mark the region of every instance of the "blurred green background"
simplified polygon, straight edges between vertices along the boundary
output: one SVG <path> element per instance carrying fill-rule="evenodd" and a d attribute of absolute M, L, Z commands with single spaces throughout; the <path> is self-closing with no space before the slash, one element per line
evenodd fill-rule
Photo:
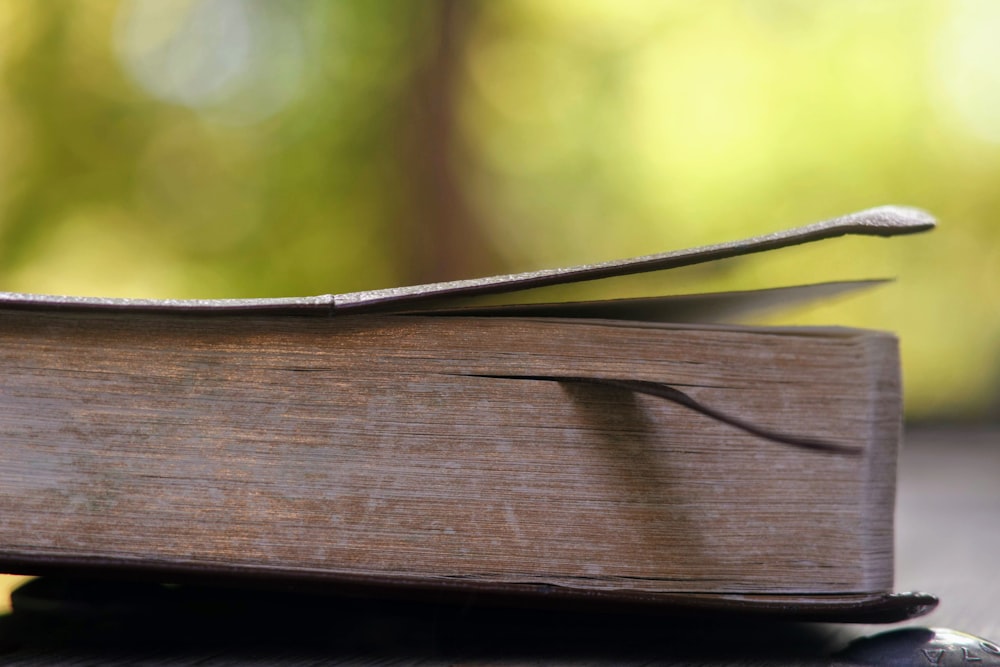
<path fill-rule="evenodd" d="M 148 297 L 290 296 L 350 291 L 602 260 L 727 240 L 801 224 L 884 203 L 924 206 L 940 218 L 942 227 L 930 235 L 892 240 L 848 239 L 707 267 L 588 287 L 584 295 L 596 297 L 760 287 L 835 279 L 897 276 L 895 285 L 795 314 L 794 321 L 892 329 L 901 335 L 910 419 L 989 419 L 1000 414 L 1000 225 L 1000 3 L 987 1 L 843 0 L 721 0 L 711 3 L 626 0 L 355 1 L 269 0 L 0 0 L 0 290 L 27 292 Z"/>

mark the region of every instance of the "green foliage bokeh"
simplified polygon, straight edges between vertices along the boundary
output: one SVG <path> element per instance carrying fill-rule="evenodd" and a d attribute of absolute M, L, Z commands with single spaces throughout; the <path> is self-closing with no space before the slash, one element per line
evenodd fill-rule
<path fill-rule="evenodd" d="M 795 321 L 892 329 L 901 334 L 910 417 L 996 416 L 1000 360 L 1000 225 L 1000 44 L 1000 7 L 980 2 L 750 0 L 707 3 L 594 0 L 509 0 L 473 2 L 193 0 L 0 1 L 0 290 L 152 297 L 283 296 L 338 292 L 614 258 L 738 238 L 889 202 L 925 207 L 940 217 L 943 227 L 929 236 L 891 241 L 845 240 L 705 269 L 590 287 L 590 296 L 760 287 L 835 279 L 899 276 L 897 285 L 798 314 Z M 442 164 L 446 203 L 429 209 L 427 195 Z"/>

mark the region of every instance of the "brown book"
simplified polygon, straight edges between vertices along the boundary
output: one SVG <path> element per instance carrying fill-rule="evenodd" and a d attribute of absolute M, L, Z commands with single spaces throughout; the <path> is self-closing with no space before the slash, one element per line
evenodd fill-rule
<path fill-rule="evenodd" d="M 338 296 L 230 301 L 153 301 L 0 294 L 0 517 L 0 570 L 19 573 L 78 572 L 141 574 L 171 581 L 198 578 L 317 584 L 361 593 L 482 595 L 534 604 L 550 602 L 792 614 L 802 618 L 895 619 L 923 612 L 934 604 L 929 595 L 893 595 L 893 513 L 901 412 L 897 341 L 891 334 L 853 329 L 742 326 L 716 323 L 722 313 L 848 289 L 847 283 L 745 293 L 568 304 L 476 307 L 473 299 L 484 294 L 679 266 L 848 233 L 890 235 L 930 228 L 934 220 L 918 210 L 887 207 L 745 241 L 589 266 Z"/>

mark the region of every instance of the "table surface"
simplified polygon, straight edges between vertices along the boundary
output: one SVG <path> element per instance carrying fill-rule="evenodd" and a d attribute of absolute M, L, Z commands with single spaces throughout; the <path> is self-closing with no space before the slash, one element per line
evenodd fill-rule
<path fill-rule="evenodd" d="M 62 641 L 51 641 L 62 629 L 46 628 L 31 638 L 15 622 L 17 614 L 0 617 L 0 663 L 15 665 L 87 664 L 172 665 L 342 664 L 349 665 L 455 664 L 636 665 L 659 664 L 710 665 L 796 665 L 857 664 L 829 658 L 854 639 L 903 628 L 944 627 L 1000 641 L 1000 582 L 997 575 L 1000 558 L 1000 426 L 975 428 L 921 428 L 908 431 L 900 463 L 897 523 L 897 590 L 923 590 L 939 596 L 942 604 L 928 616 L 895 626 L 806 624 L 741 621 L 702 621 L 653 617 L 477 610 L 474 605 L 461 608 L 363 606 L 314 614 L 292 632 L 281 621 L 283 611 L 262 603 L 255 623 L 228 633 L 224 642 L 188 642 L 179 633 L 197 629 L 177 625 L 156 629 L 142 640 L 114 634 L 120 630 L 92 624 L 83 635 L 67 633 Z M 956 664 L 933 654 L 923 656 L 927 664 Z M 984 655 L 979 667 L 1000 663 L 1000 656 Z"/>

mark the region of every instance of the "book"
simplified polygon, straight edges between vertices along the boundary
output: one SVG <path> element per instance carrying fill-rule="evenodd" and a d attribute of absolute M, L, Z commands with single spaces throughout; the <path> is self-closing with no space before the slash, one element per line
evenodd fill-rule
<path fill-rule="evenodd" d="M 831 327 L 768 327 L 716 323 L 722 313 L 853 289 L 851 282 L 749 292 L 564 304 L 476 306 L 475 299 L 485 294 L 675 267 L 852 233 L 892 236 L 931 228 L 934 219 L 916 208 L 884 207 L 744 241 L 578 267 L 351 294 L 287 299 L 164 301 L 0 293 L 0 516 L 0 571 L 29 574 L 60 572 L 120 573 L 174 581 L 199 579 L 322 586 L 366 594 L 482 595 L 534 604 L 561 602 L 784 614 L 805 618 L 898 619 L 927 611 L 935 602 L 929 595 L 893 593 L 893 515 L 901 398 L 897 341 L 890 333 Z"/>

